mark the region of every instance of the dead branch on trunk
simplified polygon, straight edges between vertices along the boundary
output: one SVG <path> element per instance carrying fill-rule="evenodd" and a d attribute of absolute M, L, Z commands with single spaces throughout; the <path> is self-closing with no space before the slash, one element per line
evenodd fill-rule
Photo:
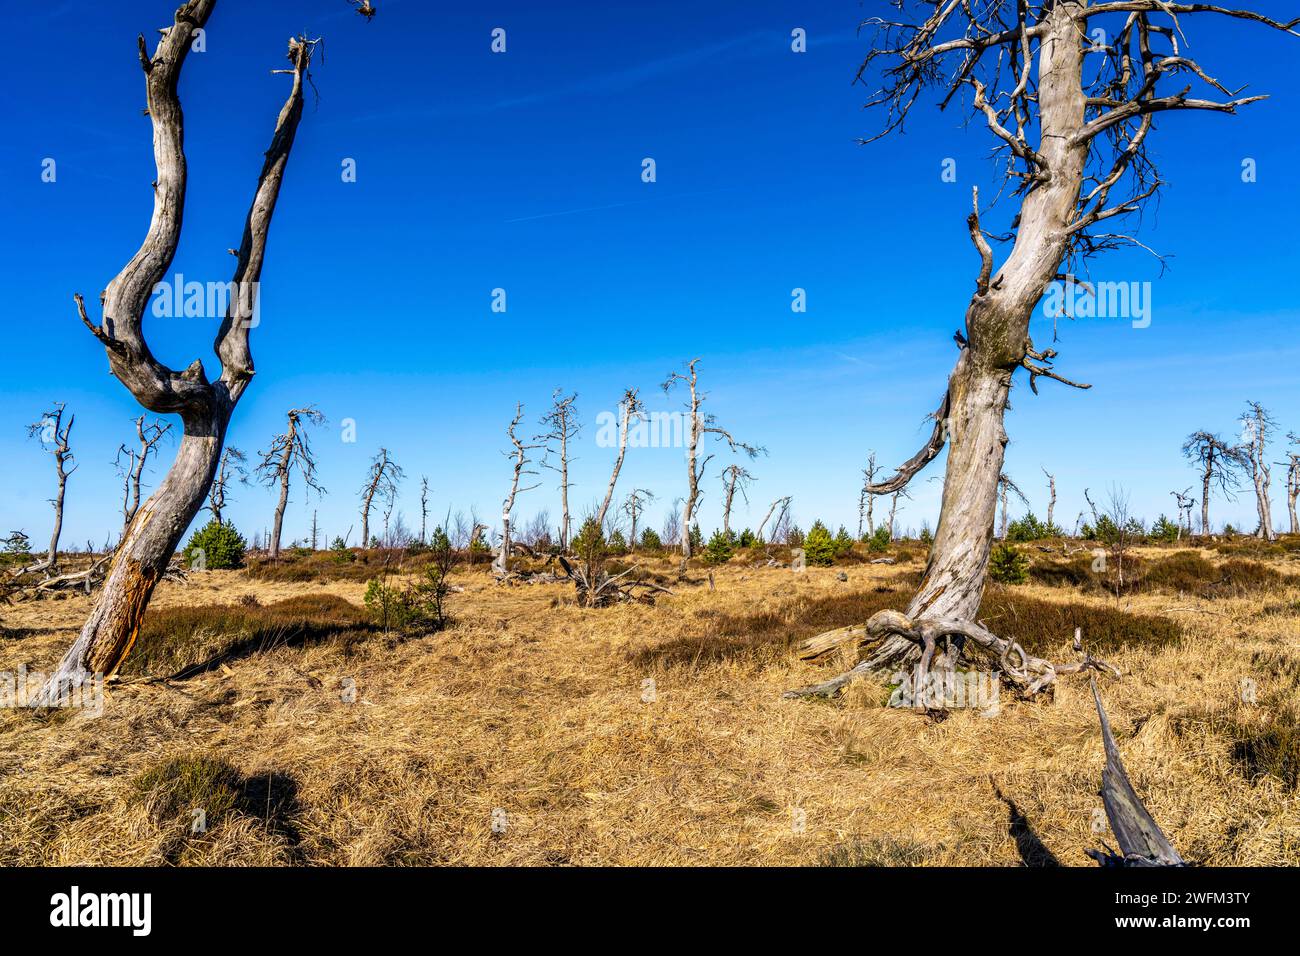
<path fill-rule="evenodd" d="M 387 449 L 382 447 L 372 460 L 367 479 L 360 492 L 362 505 L 361 514 L 361 547 L 370 548 L 372 543 L 369 534 L 369 518 L 374 503 L 377 498 L 381 503 L 390 502 L 396 498 L 399 483 L 405 477 L 402 468 L 391 458 Z"/>
<path fill-rule="evenodd" d="M 568 493 L 571 486 L 569 479 L 569 466 L 573 460 L 569 455 L 569 442 L 579 434 L 581 427 L 575 405 L 577 393 L 564 396 L 561 389 L 556 389 L 552 396 L 553 402 L 551 411 L 541 419 L 541 424 L 551 426 L 548 431 L 536 439 L 546 446 L 546 453 L 541 461 L 542 466 L 558 472 L 560 477 L 561 511 L 561 522 L 559 530 L 559 546 L 561 550 L 567 549 L 571 538 L 571 516 Z M 558 455 L 559 465 L 552 464 L 549 457 L 553 452 Z"/>
<path fill-rule="evenodd" d="M 157 414 L 179 414 L 184 431 L 176 459 L 160 487 L 140 506 L 113 559 L 102 592 L 82 630 L 33 704 L 51 706 L 96 674 L 112 676 L 133 645 L 154 588 L 166 573 L 181 537 L 206 499 L 233 411 L 254 375 L 248 332 L 256 322 L 256 306 L 268 232 L 303 109 L 303 90 L 318 40 L 296 35 L 288 42 L 289 69 L 277 71 L 291 77 L 290 91 L 279 113 L 245 222 L 231 286 L 232 293 L 214 343 L 222 374 L 212 382 L 199 359 L 177 372 L 155 358 L 144 336 L 143 317 L 154 290 L 170 269 L 179 243 L 187 183 L 183 115 L 177 87 L 197 30 L 205 28 L 217 0 L 188 0 L 180 5 L 150 56 L 142 34 L 138 39 L 138 59 L 142 69 L 157 172 L 153 186 L 154 208 L 143 244 L 101 294 L 102 320 L 92 324 L 80 294 L 73 296 L 81 322 L 103 346 L 112 373 L 144 408 Z"/>
<path fill-rule="evenodd" d="M 515 415 L 507 429 L 507 435 L 513 447 L 511 451 L 503 453 L 509 458 L 513 458 L 512 482 L 502 507 L 502 533 L 497 555 L 492 565 L 492 571 L 499 578 L 505 578 L 509 573 L 508 561 L 511 551 L 511 518 L 516 498 L 519 493 L 535 489 L 540 485 L 536 484 L 520 489 L 520 482 L 523 475 L 535 475 L 537 472 L 526 469 L 529 462 L 528 452 L 544 446 L 537 444 L 527 444 L 517 434 L 517 429 L 523 417 L 524 407 L 522 403 L 517 403 Z"/>
<path fill-rule="evenodd" d="M 65 403 L 57 403 L 36 423 L 28 427 L 29 437 L 37 438 L 54 459 L 57 479 L 56 494 L 51 500 L 54 516 L 47 554 L 43 561 L 26 569 L 22 573 L 44 572 L 52 575 L 57 569 L 58 545 L 62 529 L 67 481 L 70 475 L 76 470 L 75 457 L 70 449 L 70 435 L 76 416 L 71 414 L 64 423 Z"/>
<path fill-rule="evenodd" d="M 292 471 L 298 470 L 307 489 L 322 497 L 326 490 L 315 480 L 316 464 L 306 429 L 308 425 L 321 426 L 326 417 L 313 406 L 288 410 L 286 431 L 275 436 L 265 452 L 258 452 L 260 460 L 255 472 L 264 486 L 279 485 L 279 494 L 268 545 L 269 557 L 274 560 L 279 558 L 283 520 L 288 501 Z"/>

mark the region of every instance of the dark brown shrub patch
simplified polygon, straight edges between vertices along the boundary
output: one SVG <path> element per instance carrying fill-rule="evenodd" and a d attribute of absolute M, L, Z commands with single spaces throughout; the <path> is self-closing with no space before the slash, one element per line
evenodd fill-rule
<path fill-rule="evenodd" d="M 139 636 L 121 671 L 125 675 L 188 677 L 226 661 L 284 646 L 334 642 L 345 652 L 376 630 L 365 610 L 333 594 L 305 594 L 269 604 L 216 605 L 149 609 Z"/>

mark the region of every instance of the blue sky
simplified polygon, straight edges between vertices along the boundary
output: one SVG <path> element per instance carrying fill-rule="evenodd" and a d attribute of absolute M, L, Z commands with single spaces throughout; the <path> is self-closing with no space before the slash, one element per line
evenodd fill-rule
<path fill-rule="evenodd" d="M 757 523 L 773 497 L 792 494 L 797 519 L 855 526 L 860 470 L 870 448 L 889 466 L 914 453 L 946 381 L 977 265 L 965 228 L 972 184 L 995 190 L 987 133 L 931 106 L 918 107 L 904 135 L 861 147 L 877 126 L 852 78 L 867 46 L 854 29 L 879 3 L 730 2 L 617 6 L 582 2 L 453 5 L 385 0 L 369 25 L 340 0 L 222 0 L 181 81 L 190 176 L 184 235 L 173 271 L 201 281 L 224 281 L 287 80 L 268 71 L 281 65 L 287 36 L 304 29 L 327 38 L 272 228 L 253 349 L 259 375 L 237 410 L 229 442 L 249 452 L 266 448 L 289 407 L 315 402 L 330 420 L 315 436 L 324 500 L 292 495 L 286 537 L 304 536 L 314 507 L 328 536 L 357 524 L 357 493 L 370 457 L 383 444 L 408 472 L 399 509 L 418 522 L 418 476 L 429 475 L 434 514 L 455 508 L 497 514 L 509 481 L 504 430 L 518 400 L 535 423 L 556 387 L 577 391 L 586 426 L 573 471 L 575 512 L 602 496 L 613 452 L 596 446 L 595 418 L 634 385 L 653 410 L 680 407 L 657 388 L 670 370 L 697 356 L 708 408 L 740 438 L 768 448 L 737 524 Z M 1273 94 L 1236 117 L 1191 113 L 1160 118 L 1152 140 L 1168 189 L 1143 222 L 1141 239 L 1170 257 L 1165 275 L 1145 252 L 1113 254 L 1093 264 L 1094 279 L 1153 283 L 1151 327 L 1085 318 L 1062 326 L 1060 371 L 1095 386 L 1085 394 L 1048 382 L 1014 390 L 1007 468 L 1043 512 L 1046 467 L 1057 474 L 1060 520 L 1072 525 L 1085 488 L 1126 487 L 1136 512 L 1154 519 L 1195 477 L 1178 453 L 1184 435 L 1201 427 L 1231 433 L 1247 399 L 1263 401 L 1286 429 L 1300 429 L 1295 299 L 1300 40 L 1232 23 L 1184 23 L 1193 54 L 1225 84 Z M 151 210 L 152 155 L 134 36 L 167 24 L 174 3 L 55 3 L 15 8 L 0 43 L 6 135 L 0 143 L 0 252 L 10 321 L 0 363 L 0 530 L 25 529 L 38 544 L 48 533 L 53 464 L 23 429 L 56 400 L 77 414 L 64 543 L 101 542 L 119 527 L 120 486 L 111 461 L 139 412 L 74 314 L 73 291 L 92 301 L 138 246 Z M 679 450 L 632 449 L 619 487 L 654 490 L 653 524 L 686 488 Z M 200 356 L 213 375 L 212 320 L 150 317 L 145 325 L 156 355 L 178 368 Z M 249 535 L 270 523 L 272 492 L 235 488 L 229 514 Z M 901 520 L 912 527 L 936 518 L 942 460 L 919 478 Z M 719 521 L 721 468 L 732 460 L 720 449 L 704 481 L 703 525 Z M 554 475 L 542 472 L 543 486 L 520 497 L 517 514 L 559 510 Z M 1213 516 L 1254 527 L 1250 500 L 1214 505 Z M 791 312 L 791 289 L 807 289 L 807 313 Z M 790 51 L 792 28 L 807 30 L 808 52 Z M 1259 181 L 1242 183 L 1242 159 L 1256 160 Z M 507 53 L 490 52 L 495 27 L 506 29 Z M 490 311 L 494 288 L 506 289 L 508 312 Z M 1038 344 L 1050 343 L 1050 321 L 1034 319 Z M 175 447 L 169 445 L 148 480 L 156 485 Z M 944 159 L 956 159 L 957 183 L 941 180 Z M 343 419 L 356 421 L 357 442 L 341 441 Z M 641 181 L 644 158 L 655 159 L 657 182 Z M 41 181 L 44 159 L 56 160 L 56 182 Z M 343 182 L 343 160 L 356 160 L 356 182 Z"/>

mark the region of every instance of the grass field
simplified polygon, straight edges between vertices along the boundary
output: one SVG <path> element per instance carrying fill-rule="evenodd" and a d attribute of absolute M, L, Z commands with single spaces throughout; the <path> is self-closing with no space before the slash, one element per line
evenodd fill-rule
<path fill-rule="evenodd" d="M 1086 678 L 1064 677 L 1054 695 L 1022 702 L 1004 690 L 998 717 L 960 710 L 939 721 L 887 706 L 888 686 L 864 679 L 832 703 L 782 699 L 782 691 L 830 676 L 845 660 L 810 664 L 791 653 L 795 641 L 906 602 L 921 565 L 918 556 L 891 566 L 856 562 L 798 573 L 736 559 L 712 572 L 699 567 L 654 605 L 578 608 L 566 584 L 496 585 L 483 569 L 457 571 L 450 629 L 429 635 L 385 633 L 361 607 L 366 581 L 211 571 L 160 586 L 130 667 L 109 687 L 104 712 L 0 712 L 0 864 L 1091 865 L 1083 851 L 1114 840 L 1097 828 L 1102 748 Z M 1071 576 L 1067 560 L 1038 555 L 1030 584 L 989 587 L 982 618 L 993 629 L 1067 661 L 1073 625 L 1125 675 L 1101 687 L 1129 773 L 1152 813 L 1186 859 L 1213 865 L 1300 864 L 1298 688 L 1300 684 L 1300 566 L 1282 548 L 1244 556 L 1201 548 L 1185 564 L 1120 599 Z M 1 608 L 0 669 L 50 669 L 86 617 L 90 598 L 73 596 Z M 1156 566 L 1170 550 L 1140 549 L 1143 565 Z M 198 808 L 206 826 L 193 833 Z"/>

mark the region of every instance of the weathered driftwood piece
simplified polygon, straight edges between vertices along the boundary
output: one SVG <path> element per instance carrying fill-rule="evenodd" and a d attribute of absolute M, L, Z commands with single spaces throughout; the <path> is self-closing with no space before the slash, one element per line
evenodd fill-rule
<path fill-rule="evenodd" d="M 573 581 L 580 605 L 590 607 L 601 607 L 620 602 L 635 601 L 650 604 L 654 603 L 653 595 L 659 593 L 674 594 L 672 590 L 649 581 L 626 579 L 641 566 L 635 565 L 616 575 L 607 574 L 599 562 L 588 561 L 572 564 L 563 556 L 558 556 L 558 560 L 569 579 Z"/>
<path fill-rule="evenodd" d="M 1185 862 L 1173 847 L 1134 790 L 1126 772 L 1106 714 L 1101 701 L 1095 678 L 1092 678 L 1091 687 L 1100 723 L 1106 758 L 1102 779 L 1101 795 L 1111 830 L 1115 836 L 1120 852 L 1087 850 L 1087 854 L 1103 866 L 1148 867 L 1185 866 Z"/>

